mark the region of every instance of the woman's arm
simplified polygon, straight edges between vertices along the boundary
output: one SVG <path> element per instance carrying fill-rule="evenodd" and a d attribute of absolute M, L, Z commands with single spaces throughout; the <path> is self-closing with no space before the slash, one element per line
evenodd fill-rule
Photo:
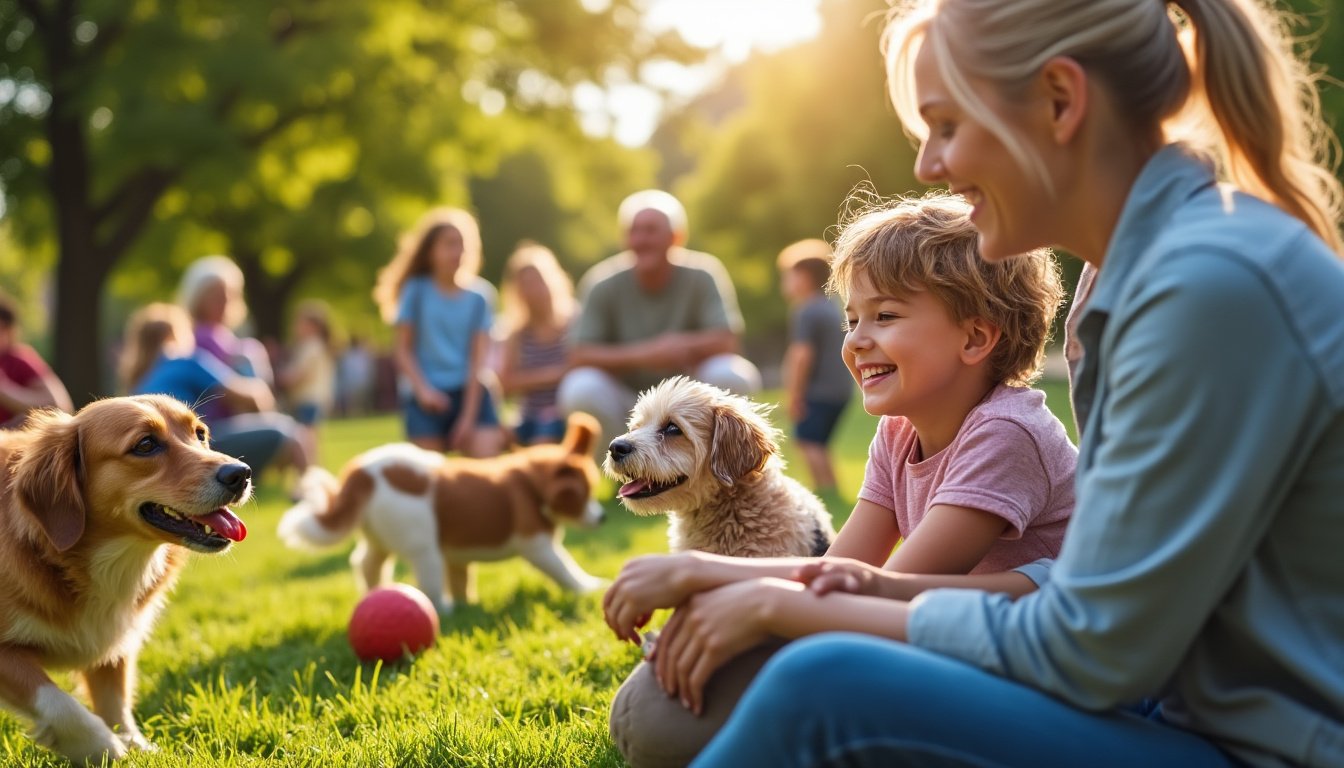
<path fill-rule="evenodd" d="M 698 714 L 702 708 L 704 687 L 714 671 L 731 658 L 773 636 L 792 638 L 828 631 L 851 631 L 900 640 L 905 640 L 909 608 L 905 602 L 841 593 L 819 596 L 797 582 L 773 578 L 745 580 L 692 596 L 672 617 L 659 635 L 653 657 L 657 679 L 668 694 L 679 696 L 684 705 Z"/>

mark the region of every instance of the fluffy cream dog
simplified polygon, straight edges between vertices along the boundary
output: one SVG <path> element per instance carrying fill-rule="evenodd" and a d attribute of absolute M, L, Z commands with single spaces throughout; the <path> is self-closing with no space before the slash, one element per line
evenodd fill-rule
<path fill-rule="evenodd" d="M 670 517 L 669 542 L 672 552 L 693 549 L 724 555 L 757 557 L 823 554 L 835 536 L 829 512 L 815 495 L 783 472 L 776 441 L 778 433 L 764 416 L 768 408 L 704 383 L 678 376 L 666 380 L 642 394 L 631 413 L 627 433 L 611 441 L 603 470 L 623 484 L 617 494 L 626 508 L 639 515 L 666 513 Z"/>

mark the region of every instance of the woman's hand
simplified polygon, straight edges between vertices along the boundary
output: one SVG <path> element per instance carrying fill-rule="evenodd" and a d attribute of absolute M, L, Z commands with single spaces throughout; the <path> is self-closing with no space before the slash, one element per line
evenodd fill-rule
<path fill-rule="evenodd" d="M 448 395 L 432 387 L 424 386 L 416 389 L 415 395 L 417 402 L 422 409 L 431 413 L 442 413 L 447 411 L 451 405 Z"/>
<path fill-rule="evenodd" d="M 703 711 L 703 690 L 713 673 L 732 658 L 768 639 L 770 635 L 759 609 L 768 602 L 769 592 L 778 590 L 794 592 L 800 589 L 799 584 L 776 578 L 761 578 L 736 582 L 694 595 L 678 608 L 659 635 L 652 659 L 660 686 L 670 695 L 679 696 L 684 706 L 698 715 Z"/>
<path fill-rule="evenodd" d="M 832 557 L 825 557 L 816 561 L 805 564 L 795 571 L 794 579 L 803 584 L 816 595 L 820 596 L 832 592 L 843 592 L 862 595 L 877 596 L 885 596 L 882 587 L 882 570 L 876 567 L 855 559 Z"/>
<path fill-rule="evenodd" d="M 672 608 L 684 601 L 687 595 L 683 589 L 678 575 L 681 570 L 690 566 L 688 557 L 682 554 L 648 555 L 634 558 L 627 562 L 604 595 L 603 604 L 604 618 L 617 637 L 638 644 L 641 640 L 638 630 L 648 623 L 653 611 L 662 608 Z"/>

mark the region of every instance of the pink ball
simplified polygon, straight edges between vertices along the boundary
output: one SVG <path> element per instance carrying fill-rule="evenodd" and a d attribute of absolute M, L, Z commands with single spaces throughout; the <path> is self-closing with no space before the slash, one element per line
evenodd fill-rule
<path fill-rule="evenodd" d="M 429 599 L 419 589 L 403 584 L 394 584 L 373 589 L 364 596 L 355 607 L 348 626 L 348 639 L 357 657 L 363 661 L 382 660 L 386 663 L 396 662 L 415 655 L 434 644 L 439 631 L 439 621 L 437 613 Z"/>

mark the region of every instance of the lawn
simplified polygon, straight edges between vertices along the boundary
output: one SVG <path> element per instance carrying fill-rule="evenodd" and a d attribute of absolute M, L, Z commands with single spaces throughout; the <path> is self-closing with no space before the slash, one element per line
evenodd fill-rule
<path fill-rule="evenodd" d="M 160 751 L 133 755 L 124 765 L 152 767 L 267 766 L 618 766 L 623 764 L 607 734 L 607 709 L 617 686 L 638 658 L 637 649 L 614 640 L 600 617 L 600 595 L 568 596 L 521 560 L 482 565 L 477 578 L 481 604 L 462 608 L 445 621 L 438 644 L 409 666 L 381 667 L 357 662 L 345 641 L 345 623 L 357 599 L 347 559 L 353 541 L 323 553 L 286 550 L 273 531 L 286 505 L 278 479 L 262 483 L 255 501 L 239 511 L 249 526 L 249 538 L 221 557 L 195 555 L 142 654 L 137 713 L 142 729 Z M 629 556 L 666 550 L 664 519 L 637 519 L 613 504 L 601 530 L 569 532 L 565 541 L 576 559 L 592 574 L 612 578 Z M 861 479 L 875 420 L 856 406 L 849 408 L 834 446 L 845 500 L 830 500 L 839 527 Z M 330 422 L 323 427 L 322 460 L 334 469 L 359 451 L 399 437 L 399 424 L 393 416 Z M 0 714 L 0 765 L 35 768 L 66 764 L 28 742 L 17 719 Z M 1050 405 L 1066 424 L 1072 424 L 1063 383 L 1046 382 Z M 790 471 L 803 473 L 801 461 L 790 461 Z"/>

